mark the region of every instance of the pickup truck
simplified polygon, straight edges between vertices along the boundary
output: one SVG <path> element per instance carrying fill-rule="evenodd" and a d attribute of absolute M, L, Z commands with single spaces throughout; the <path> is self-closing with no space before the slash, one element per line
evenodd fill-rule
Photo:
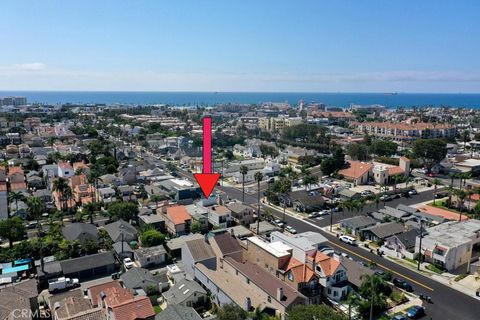
<path fill-rule="evenodd" d="M 52 279 L 48 281 L 48 289 L 50 293 L 55 293 L 59 291 L 71 289 L 69 288 L 75 288 L 80 286 L 79 280 L 76 278 L 72 278 L 60 277 L 62 278 Z"/>

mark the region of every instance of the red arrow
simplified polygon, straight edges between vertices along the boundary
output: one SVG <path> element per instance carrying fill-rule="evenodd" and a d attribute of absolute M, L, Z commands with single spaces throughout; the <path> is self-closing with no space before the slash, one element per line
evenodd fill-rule
<path fill-rule="evenodd" d="M 218 181 L 221 175 L 217 173 L 212 173 L 212 163 L 211 159 L 212 149 L 211 143 L 212 137 L 212 119 L 209 117 L 205 117 L 203 120 L 203 173 L 199 173 L 193 174 L 202 191 L 206 199 L 209 197 Z"/>

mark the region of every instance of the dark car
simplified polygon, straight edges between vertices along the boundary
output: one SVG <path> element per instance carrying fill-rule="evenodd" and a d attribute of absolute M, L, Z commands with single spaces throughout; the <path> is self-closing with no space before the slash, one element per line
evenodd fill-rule
<path fill-rule="evenodd" d="M 416 305 L 414 306 L 413 306 L 407 310 L 407 316 L 412 319 L 417 319 L 425 315 L 425 309 L 421 306 Z"/>
<path fill-rule="evenodd" d="M 413 292 L 413 287 L 406 281 L 402 279 L 396 278 L 393 279 L 393 284 L 397 287 L 402 289 L 408 292 Z"/>

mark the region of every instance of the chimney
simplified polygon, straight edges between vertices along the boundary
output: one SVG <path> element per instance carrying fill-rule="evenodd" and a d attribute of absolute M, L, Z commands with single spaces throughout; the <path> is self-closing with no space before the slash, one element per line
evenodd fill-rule
<path fill-rule="evenodd" d="M 283 291 L 283 287 L 279 287 L 278 289 L 277 287 L 277 295 L 276 297 L 277 301 L 282 301 L 282 300 L 284 296 Z"/>

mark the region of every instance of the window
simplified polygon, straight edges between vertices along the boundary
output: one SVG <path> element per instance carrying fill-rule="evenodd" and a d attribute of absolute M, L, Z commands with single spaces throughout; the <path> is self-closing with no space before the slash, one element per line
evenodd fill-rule
<path fill-rule="evenodd" d="M 267 300 L 270 304 L 271 302 L 271 298 L 272 297 L 268 296 Z"/>
<path fill-rule="evenodd" d="M 236 274 L 238 277 L 238 270 L 236 270 Z"/>
<path fill-rule="evenodd" d="M 333 296 L 336 297 L 338 296 L 338 292 L 336 291 L 335 290 Z"/>
<path fill-rule="evenodd" d="M 246 283 L 249 284 L 250 284 L 250 279 L 248 278 L 246 278 Z"/>
<path fill-rule="evenodd" d="M 293 281 L 293 274 L 291 271 L 287 274 L 288 280 Z"/>
<path fill-rule="evenodd" d="M 330 294 L 331 294 L 331 288 L 328 288 L 327 293 Z"/>

